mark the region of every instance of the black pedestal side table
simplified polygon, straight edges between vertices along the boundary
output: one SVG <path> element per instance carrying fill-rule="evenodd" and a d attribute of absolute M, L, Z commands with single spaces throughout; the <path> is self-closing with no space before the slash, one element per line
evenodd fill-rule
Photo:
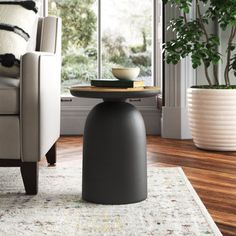
<path fill-rule="evenodd" d="M 146 134 L 144 122 L 141 114 L 134 106 L 124 101 L 129 98 L 138 98 L 156 96 L 160 89 L 156 87 L 134 88 L 125 89 L 109 88 L 85 87 L 78 86 L 70 89 L 71 94 L 76 97 L 97 98 L 102 98 L 103 102 L 95 106 L 90 112 L 87 118 L 84 131 L 83 154 L 82 198 L 86 201 L 103 204 L 125 204 L 138 202 L 147 199 L 147 173 L 146 150 Z"/>

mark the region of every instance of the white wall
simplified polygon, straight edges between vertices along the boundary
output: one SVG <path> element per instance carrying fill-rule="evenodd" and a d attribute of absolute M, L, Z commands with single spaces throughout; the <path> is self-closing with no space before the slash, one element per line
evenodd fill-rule
<path fill-rule="evenodd" d="M 165 83 L 164 87 L 165 95 L 164 93 L 165 103 L 163 107 L 161 129 L 162 127 L 161 133 L 163 138 L 186 139 L 190 139 L 191 137 L 189 126 L 188 124 L 187 107 L 186 90 L 193 84 L 194 84 L 196 72 L 192 69 L 191 65 L 191 61 L 189 57 L 188 57 L 176 65 L 171 65 L 165 64 L 165 70 L 164 77 Z M 165 28 L 171 19 L 179 15 L 179 11 L 177 8 L 173 8 L 168 4 L 165 9 Z M 166 42 L 174 37 L 173 33 L 165 29 L 165 36 Z"/>

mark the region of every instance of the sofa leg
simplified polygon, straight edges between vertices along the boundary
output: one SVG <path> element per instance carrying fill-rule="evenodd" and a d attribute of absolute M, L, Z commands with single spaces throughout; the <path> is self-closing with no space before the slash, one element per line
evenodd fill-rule
<path fill-rule="evenodd" d="M 46 156 L 47 161 L 50 167 L 51 166 L 55 166 L 56 162 L 56 143 L 54 143 L 54 144 L 47 153 Z"/>
<path fill-rule="evenodd" d="M 36 195 L 38 192 L 38 162 L 22 162 L 21 167 L 21 173 L 25 189 L 26 193 L 26 194 L 31 195 Z"/>

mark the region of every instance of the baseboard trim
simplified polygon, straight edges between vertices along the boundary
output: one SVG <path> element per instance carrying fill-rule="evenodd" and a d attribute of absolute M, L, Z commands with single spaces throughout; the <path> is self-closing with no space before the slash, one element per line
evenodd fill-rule
<path fill-rule="evenodd" d="M 192 139 L 188 121 L 188 115 L 187 108 L 175 107 L 163 107 L 162 110 L 161 129 L 161 134 L 163 138 L 182 139 Z"/>
<path fill-rule="evenodd" d="M 62 107 L 61 114 L 61 134 L 64 135 L 83 135 L 83 132 L 86 119 L 89 112 L 92 108 L 92 106 L 64 106 L 66 107 Z M 161 113 L 156 107 L 152 106 L 136 106 L 137 108 L 141 113 L 143 117 L 145 123 L 147 134 L 152 135 L 160 135 L 161 133 Z"/>

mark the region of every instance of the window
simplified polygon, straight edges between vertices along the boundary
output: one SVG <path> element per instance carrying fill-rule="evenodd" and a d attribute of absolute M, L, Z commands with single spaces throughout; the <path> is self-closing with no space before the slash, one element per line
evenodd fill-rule
<path fill-rule="evenodd" d="M 140 67 L 141 70 L 139 78 L 145 81 L 145 85 L 153 85 L 155 75 L 153 66 L 154 56 L 152 52 L 155 51 L 153 46 L 154 38 L 153 29 L 155 0 L 61 0 L 48 0 L 49 14 L 58 15 L 62 18 L 63 24 L 62 53 L 63 57 L 62 70 L 62 95 L 68 94 L 68 87 L 75 84 L 88 84 L 90 79 L 105 78 L 114 78 L 111 72 L 111 68 L 120 66 L 131 67 Z"/>

